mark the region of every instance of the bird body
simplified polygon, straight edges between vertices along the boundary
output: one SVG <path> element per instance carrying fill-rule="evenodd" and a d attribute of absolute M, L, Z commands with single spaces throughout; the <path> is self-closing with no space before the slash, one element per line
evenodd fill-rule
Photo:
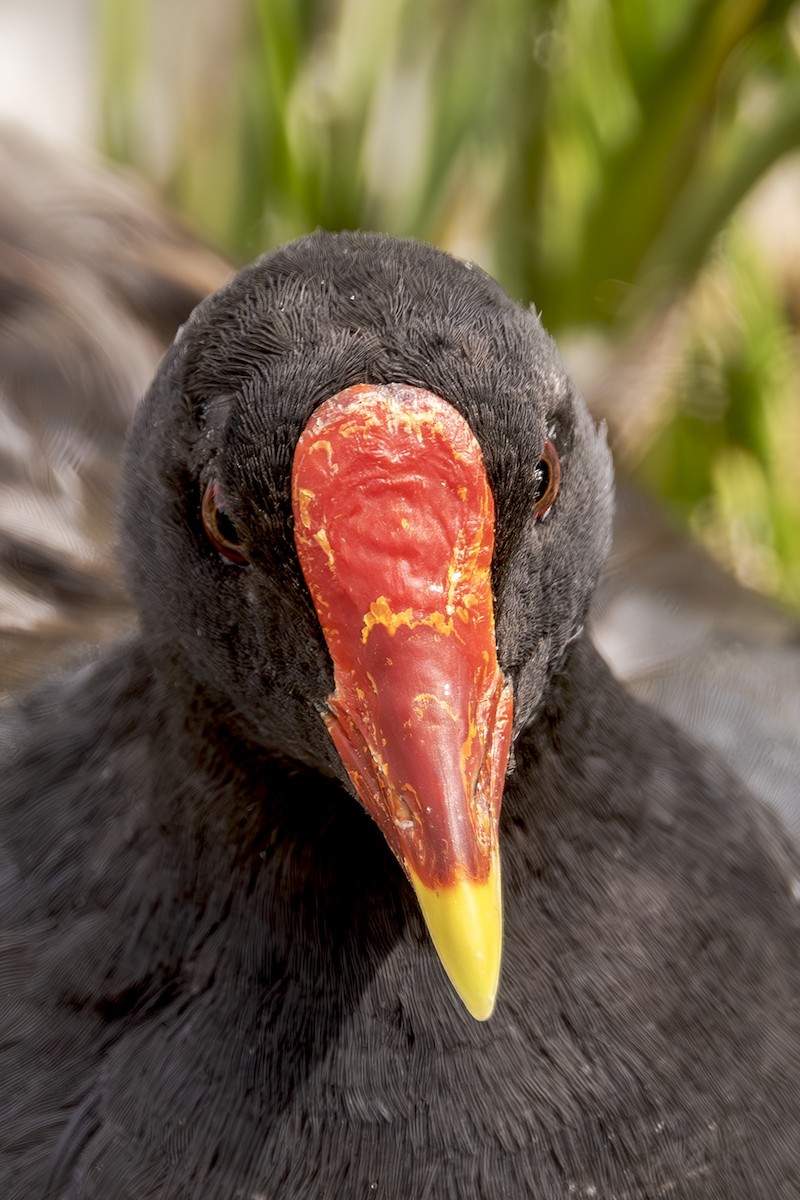
<path fill-rule="evenodd" d="M 365 235 L 318 235 L 266 257 L 200 308 L 164 362 L 131 432 L 124 483 L 122 550 L 141 633 L 16 702 L 3 716 L 0 826 L 1 1180 L 3 1196 L 68 1198 L 411 1197 L 787 1198 L 800 1195 L 800 860 L 780 825 L 715 758 L 629 696 L 609 673 L 582 627 L 608 541 L 611 501 L 609 456 L 536 320 L 512 304 L 485 275 L 423 246 Z M 505 930 L 498 1002 L 490 1021 L 474 1022 L 449 987 L 411 891 L 334 747 L 324 721 L 335 684 L 330 655 L 295 549 L 291 505 L 291 458 L 311 415 L 343 388 L 430 388 L 464 417 L 480 445 L 496 510 L 492 583 L 498 664 L 514 693 L 514 744 L 500 814 Z M 559 455 L 560 491 L 540 520 L 544 447 Z M 209 494 L 218 514 L 210 533 L 201 520 Z"/>

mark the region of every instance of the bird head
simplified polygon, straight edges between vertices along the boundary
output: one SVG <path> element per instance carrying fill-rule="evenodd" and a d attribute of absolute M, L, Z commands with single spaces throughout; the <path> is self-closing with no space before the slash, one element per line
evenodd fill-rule
<path fill-rule="evenodd" d="M 611 537 L 612 477 L 609 453 L 535 314 L 515 304 L 483 271 L 420 243 L 361 233 L 317 234 L 280 248 L 250 266 L 198 307 L 167 355 L 133 423 L 126 459 L 122 514 L 126 570 L 155 668 L 176 691 L 200 688 L 227 724 L 257 745 L 339 777 L 373 817 L 413 886 L 442 963 L 470 1012 L 485 1019 L 495 1004 L 502 941 L 498 825 L 503 790 L 517 732 L 536 718 L 554 672 L 580 632 Z"/>

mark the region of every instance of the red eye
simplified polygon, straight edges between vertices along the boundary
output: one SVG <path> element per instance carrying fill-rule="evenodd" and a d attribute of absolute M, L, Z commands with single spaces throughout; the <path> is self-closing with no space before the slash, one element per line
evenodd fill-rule
<path fill-rule="evenodd" d="M 220 488 L 218 482 L 212 482 L 206 487 L 201 504 L 201 517 L 206 534 L 216 550 L 231 562 L 242 565 L 248 562 L 240 546 L 240 540 L 235 525 L 227 513 L 221 500 Z"/>
<path fill-rule="evenodd" d="M 537 465 L 538 483 L 534 496 L 534 516 L 537 521 L 542 520 L 548 512 L 553 504 L 559 489 L 561 472 L 559 456 L 552 442 L 546 441 L 544 445 L 542 456 Z"/>

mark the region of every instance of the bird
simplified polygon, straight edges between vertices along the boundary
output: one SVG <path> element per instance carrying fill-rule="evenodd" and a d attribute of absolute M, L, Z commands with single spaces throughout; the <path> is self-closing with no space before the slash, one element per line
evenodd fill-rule
<path fill-rule="evenodd" d="M 2 1005 L 0 1178 L 5 1196 L 71 1198 L 450 1197 L 795 1197 L 800 1191 L 800 857 L 782 824 L 715 754 L 634 698 L 612 675 L 590 638 L 586 621 L 611 537 L 614 480 L 608 449 L 535 314 L 515 303 L 480 269 L 423 244 L 373 233 L 317 233 L 266 254 L 198 307 L 176 337 L 134 419 L 123 466 L 119 548 L 139 630 L 10 702 L 0 720 L 0 994 Z"/>
<path fill-rule="evenodd" d="M 95 159 L 57 150 L 16 125 L 0 124 L 0 376 L 0 422 L 2 426 L 0 510 L 0 696 L 21 689 L 55 666 L 99 648 L 132 627 L 135 620 L 113 559 L 115 497 L 124 435 L 140 395 L 176 331 L 198 302 L 232 276 L 233 268 L 175 221 L 146 187 Z M 800 644 L 796 620 L 722 571 L 618 472 L 613 544 L 591 612 L 592 638 L 618 678 L 698 739 L 717 748 L 749 788 L 777 810 L 796 838 L 800 833 Z M 603 416 L 607 410 L 588 377 L 590 411 Z M 608 423 L 612 447 L 617 420 Z"/>

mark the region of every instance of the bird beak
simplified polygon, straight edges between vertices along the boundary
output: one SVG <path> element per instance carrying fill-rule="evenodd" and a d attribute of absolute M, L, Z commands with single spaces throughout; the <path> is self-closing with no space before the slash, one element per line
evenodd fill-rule
<path fill-rule="evenodd" d="M 293 499 L 298 557 L 333 661 L 335 686 L 325 718 L 332 740 L 361 802 L 376 821 L 411 882 L 441 962 L 470 1014 L 482 1020 L 492 1015 L 499 976 L 502 940 L 498 822 L 511 738 L 513 697 L 497 662 L 490 574 L 494 535 L 493 503 L 479 446 L 468 425 L 449 403 L 424 390 L 391 383 L 383 386 L 358 385 L 336 395 L 317 408 L 298 442 L 293 465 Z"/>

